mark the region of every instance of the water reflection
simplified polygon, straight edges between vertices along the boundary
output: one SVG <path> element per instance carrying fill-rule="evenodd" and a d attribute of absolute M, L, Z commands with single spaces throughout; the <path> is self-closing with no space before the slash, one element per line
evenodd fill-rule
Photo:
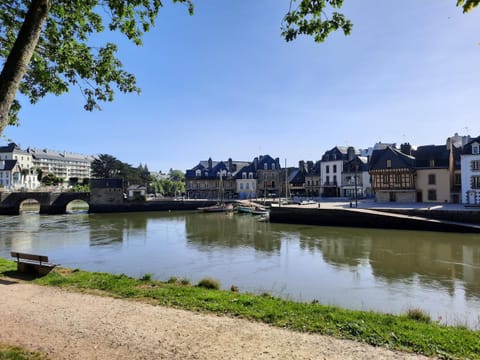
<path fill-rule="evenodd" d="M 148 272 L 163 280 L 171 276 L 188 277 L 194 282 L 204 276 L 217 277 L 226 288 L 235 283 L 244 291 L 268 291 L 276 295 L 308 301 L 316 298 L 322 302 L 347 307 L 400 313 L 410 306 L 419 306 L 431 312 L 451 319 L 476 318 L 480 310 L 480 235 L 320 227 L 263 223 L 251 216 L 193 213 L 163 213 L 84 214 L 49 216 L 30 214 L 18 216 L 0 216 L 0 256 L 8 258 L 11 250 L 39 253 L 47 255 L 55 262 L 70 267 L 140 276 Z M 480 325 L 474 319 L 470 326 Z"/>
<path fill-rule="evenodd" d="M 249 215 L 219 214 L 206 214 L 200 213 L 195 216 L 190 216 L 185 218 L 185 225 L 187 238 L 187 242 L 191 247 L 203 252 L 209 252 L 216 248 L 253 248 L 254 250 L 269 253 L 279 253 L 281 246 L 281 234 L 272 231 L 269 223 L 263 222 L 259 222 L 257 217 Z"/>

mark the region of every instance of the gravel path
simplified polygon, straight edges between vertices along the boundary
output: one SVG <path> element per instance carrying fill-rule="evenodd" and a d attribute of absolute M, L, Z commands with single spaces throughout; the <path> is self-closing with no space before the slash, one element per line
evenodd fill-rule
<path fill-rule="evenodd" d="M 340 340 L 325 336 L 297 333 L 243 320 L 178 310 L 131 301 L 65 291 L 61 289 L 7 281 L 0 278 L 0 342 L 46 353 L 52 359 L 425 359 L 415 355 L 389 351 L 350 341 Z"/>

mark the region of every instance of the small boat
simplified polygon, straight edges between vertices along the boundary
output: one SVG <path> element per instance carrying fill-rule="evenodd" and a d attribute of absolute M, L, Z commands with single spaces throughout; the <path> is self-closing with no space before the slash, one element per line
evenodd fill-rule
<path fill-rule="evenodd" d="M 269 214 L 269 210 L 265 208 L 258 206 L 248 206 L 242 205 L 236 207 L 237 212 L 242 213 L 246 213 L 254 215 L 265 215 Z"/>
<path fill-rule="evenodd" d="M 218 204 L 205 207 L 200 207 L 197 209 L 208 213 L 219 212 L 229 212 L 233 211 L 233 205 L 231 204 L 227 204 L 222 203 Z"/>

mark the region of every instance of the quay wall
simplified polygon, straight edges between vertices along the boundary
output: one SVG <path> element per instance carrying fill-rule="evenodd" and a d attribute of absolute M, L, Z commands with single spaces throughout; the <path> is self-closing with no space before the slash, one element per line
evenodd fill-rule
<path fill-rule="evenodd" d="M 272 207 L 270 214 L 270 221 L 276 223 L 304 224 L 313 225 L 368 228 L 395 229 L 406 230 L 429 231 L 454 232 L 463 233 L 480 233 L 480 227 L 457 223 L 451 223 L 443 221 L 415 218 L 384 213 L 374 213 L 366 211 L 360 211 L 345 209 L 324 209 L 285 207 Z"/>
<path fill-rule="evenodd" d="M 137 212 L 160 211 L 189 211 L 199 209 L 197 208 L 213 205 L 217 202 L 206 200 L 202 201 L 192 200 L 163 200 L 161 201 L 139 201 L 125 202 L 121 204 L 90 204 L 89 213 L 105 213 L 128 212 Z"/>
<path fill-rule="evenodd" d="M 480 210 L 440 210 L 432 209 L 434 210 L 422 209 L 372 209 L 373 210 L 379 211 L 387 213 L 398 214 L 409 216 L 417 216 L 432 219 L 444 221 L 449 221 L 466 223 L 480 225 Z"/>

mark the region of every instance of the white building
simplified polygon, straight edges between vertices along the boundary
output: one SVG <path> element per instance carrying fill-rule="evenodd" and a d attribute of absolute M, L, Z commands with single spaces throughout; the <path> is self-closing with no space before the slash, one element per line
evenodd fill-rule
<path fill-rule="evenodd" d="M 461 158 L 461 185 L 462 203 L 472 205 L 480 206 L 480 136 L 473 139 L 463 147 Z"/>
<path fill-rule="evenodd" d="M 40 182 L 38 180 L 37 175 L 34 169 L 33 160 L 32 155 L 22 149 L 14 143 L 11 143 L 6 146 L 0 147 L 0 160 L 9 161 L 17 161 L 16 166 L 19 166 L 20 179 L 12 178 L 13 174 L 10 174 L 10 179 L 15 181 L 13 185 L 10 180 L 9 183 L 8 188 L 23 189 L 31 190 L 40 186 Z M 7 181 L 7 173 L 3 172 L 3 180 Z M 4 183 L 4 188 L 7 188 Z"/>
<path fill-rule="evenodd" d="M 19 164 L 17 160 L 0 160 L 0 188 L 7 190 L 13 190 L 21 187 L 22 183 L 21 181 L 22 179 L 21 170 Z"/>
<path fill-rule="evenodd" d="M 91 177 L 91 163 L 93 162 L 94 158 L 90 156 L 74 153 L 54 151 L 55 150 L 29 148 L 28 147 L 27 152 L 32 155 L 34 168 L 39 168 L 44 176 L 50 173 L 67 181 L 72 178 L 77 178 L 80 180 Z"/>

